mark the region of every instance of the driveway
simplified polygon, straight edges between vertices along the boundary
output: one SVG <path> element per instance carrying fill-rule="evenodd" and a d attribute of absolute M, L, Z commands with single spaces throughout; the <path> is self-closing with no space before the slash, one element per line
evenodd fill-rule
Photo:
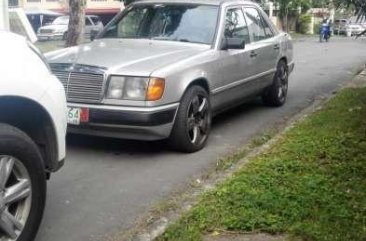
<path fill-rule="evenodd" d="M 215 118 L 211 137 L 207 147 L 198 153 L 190 154 L 183 154 L 172 152 L 161 142 L 150 143 L 146 142 L 125 141 L 103 138 L 72 136 L 68 138 L 68 154 L 65 166 L 61 171 L 53 175 L 48 185 L 48 199 L 44 219 L 38 235 L 37 241 L 75 241 L 100 240 L 121 230 L 131 227 L 136 219 L 147 211 L 150 205 L 167 195 L 178 186 L 201 173 L 219 158 L 245 143 L 254 135 L 276 124 L 285 118 L 290 117 L 309 105 L 318 96 L 330 93 L 345 81 L 350 79 L 354 70 L 366 63 L 366 40 L 333 39 L 328 43 L 318 43 L 316 38 L 306 38 L 295 43 L 296 66 L 290 81 L 288 101 L 286 105 L 280 108 L 271 108 L 265 107 L 258 101 L 238 107 Z"/>

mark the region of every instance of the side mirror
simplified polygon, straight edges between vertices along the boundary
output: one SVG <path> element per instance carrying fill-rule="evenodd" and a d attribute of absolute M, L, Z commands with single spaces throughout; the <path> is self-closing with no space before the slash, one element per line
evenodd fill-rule
<path fill-rule="evenodd" d="M 99 31 L 97 30 L 91 30 L 90 35 L 90 40 L 92 41 L 96 38 L 99 33 Z"/>
<path fill-rule="evenodd" d="M 222 41 L 222 43 L 221 50 L 236 49 L 244 49 L 245 47 L 245 40 L 238 38 L 224 38 Z"/>

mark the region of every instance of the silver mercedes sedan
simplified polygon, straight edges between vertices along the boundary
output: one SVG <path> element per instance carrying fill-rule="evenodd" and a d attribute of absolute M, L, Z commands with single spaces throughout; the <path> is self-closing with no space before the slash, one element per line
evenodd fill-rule
<path fill-rule="evenodd" d="M 91 43 L 52 52 L 47 55 L 52 71 L 64 85 L 68 100 L 68 112 L 69 132 L 92 135 L 141 140 L 153 140 L 166 139 L 176 150 L 184 152 L 194 152 L 204 148 L 210 133 L 212 116 L 229 108 L 240 104 L 252 97 L 261 96 L 265 104 L 272 106 L 280 106 L 285 103 L 288 89 L 288 78 L 294 67 L 293 46 L 289 35 L 278 31 L 261 8 L 251 1 L 225 0 L 143 0 L 131 5 L 113 19 Z"/>

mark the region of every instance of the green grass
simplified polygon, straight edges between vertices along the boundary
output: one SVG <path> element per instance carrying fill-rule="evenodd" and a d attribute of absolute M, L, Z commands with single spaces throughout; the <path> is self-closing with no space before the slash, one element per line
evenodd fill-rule
<path fill-rule="evenodd" d="M 49 41 L 38 41 L 34 44 L 41 50 L 42 53 L 50 52 L 51 51 L 60 49 L 65 47 L 65 45 L 64 41 L 60 40 L 53 40 Z"/>
<path fill-rule="evenodd" d="M 256 157 L 248 164 L 236 173 L 233 177 L 221 184 L 214 190 L 204 194 L 198 204 L 175 224 L 171 225 L 165 233 L 158 240 L 166 240 L 189 241 L 202 240 L 203 235 L 219 230 L 254 232 L 265 232 L 273 234 L 286 233 L 292 238 L 308 241 L 312 240 L 331 241 L 361 241 L 366 240 L 366 88 L 361 89 L 345 89 L 326 104 L 324 108 L 298 124 L 290 130 L 272 147 L 267 151 Z"/>

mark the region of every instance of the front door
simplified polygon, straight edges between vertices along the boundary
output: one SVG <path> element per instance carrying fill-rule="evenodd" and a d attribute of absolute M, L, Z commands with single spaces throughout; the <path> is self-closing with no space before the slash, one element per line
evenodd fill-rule
<path fill-rule="evenodd" d="M 213 101 L 213 106 L 219 108 L 223 106 L 226 106 L 232 102 L 234 102 L 246 95 L 249 90 L 244 87 L 245 82 L 253 73 L 254 62 L 250 54 L 250 50 L 246 47 L 243 49 L 236 49 L 220 50 L 220 57 L 221 81 L 219 84 L 213 91 L 214 96 Z M 242 6 L 226 8 L 225 23 L 224 30 L 220 39 L 224 40 L 226 38 L 239 38 L 245 41 L 246 45 L 250 45 L 250 38 L 247 24 L 245 20 Z"/>

